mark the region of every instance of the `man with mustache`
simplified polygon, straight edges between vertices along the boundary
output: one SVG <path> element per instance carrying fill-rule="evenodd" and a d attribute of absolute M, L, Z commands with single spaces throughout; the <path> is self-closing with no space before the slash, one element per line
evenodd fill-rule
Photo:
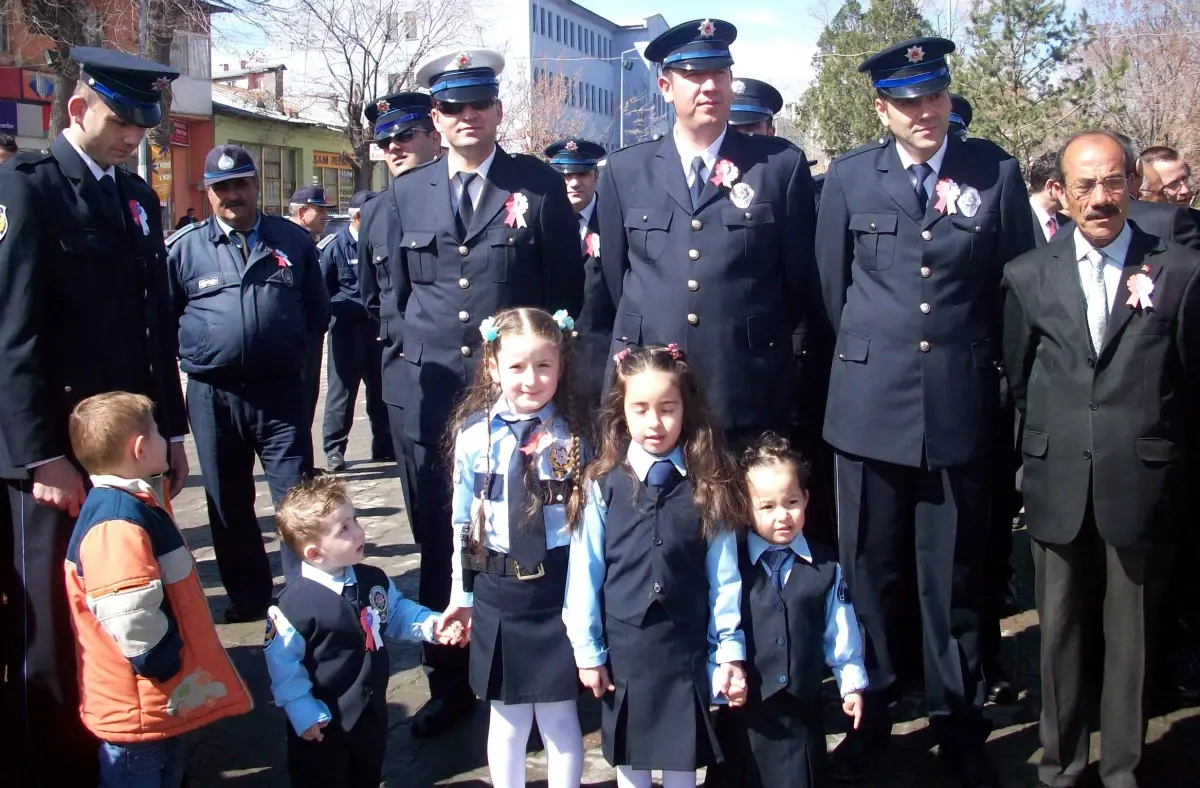
<path fill-rule="evenodd" d="M 271 600 L 273 581 L 255 511 L 254 456 L 261 462 L 274 504 L 312 467 L 311 418 L 304 374 L 306 351 L 327 328 L 330 300 L 309 235 L 289 220 L 264 214 L 257 209 L 259 189 L 257 165 L 239 145 L 221 145 L 206 156 L 204 179 L 213 215 L 174 234 L 168 241 L 168 274 L 172 314 L 177 321 L 180 368 L 188 374 L 187 407 L 205 484 L 210 528 L 219 573 L 229 599 L 224 618 L 228 624 L 263 619 Z M 299 560 L 288 546 L 279 544 L 285 579 L 299 572 Z"/>

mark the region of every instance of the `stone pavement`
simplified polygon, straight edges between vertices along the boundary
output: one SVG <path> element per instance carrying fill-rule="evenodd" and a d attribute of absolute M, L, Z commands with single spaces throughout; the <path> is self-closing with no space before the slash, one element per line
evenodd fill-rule
<path fill-rule="evenodd" d="M 284 744 L 285 716 L 272 703 L 261 648 L 264 625 L 256 623 L 218 626 L 223 641 L 253 693 L 257 707 L 249 715 L 221 722 L 190 736 L 189 773 L 191 787 L 225 785 L 270 788 L 288 785 Z M 481 703 L 472 720 L 440 739 L 416 740 L 410 734 L 410 716 L 429 697 L 421 670 L 418 644 L 389 645 L 393 667 L 388 692 L 390 715 L 389 753 L 385 764 L 385 785 L 418 788 L 436 785 L 489 786 L 486 765 L 487 710 Z M 366 560 L 388 572 L 405 595 L 416 596 L 419 558 L 404 510 L 400 484 L 394 466 L 370 463 L 370 434 L 361 395 L 343 477 L 347 481 L 368 537 Z M 1037 728 L 1037 616 L 1032 610 L 1005 621 L 1005 658 L 1021 696 L 1018 704 L 986 710 L 996 727 L 988 747 L 1006 788 L 1024 788 L 1038 785 L 1033 765 L 1039 752 Z M 1151 720 L 1143 788 L 1193 788 L 1200 785 L 1200 710 L 1188 709 Z M 890 754 L 878 777 L 862 784 L 880 788 L 952 788 L 936 761 L 934 744 L 918 698 L 902 704 Z M 177 519 L 194 553 L 215 620 L 219 620 L 227 602 L 217 574 L 208 531 L 204 494 L 193 444 L 188 442 L 192 475 L 185 490 L 174 502 Z M 585 785 L 615 786 L 613 773 L 599 752 L 599 712 L 596 702 L 581 702 L 586 748 Z M 256 504 L 278 582 L 280 575 L 271 500 L 258 467 Z M 1020 533 L 1014 550 L 1020 598 L 1032 608 L 1032 570 L 1026 538 Z M 829 685 L 827 714 L 830 747 L 840 739 L 846 723 Z M 535 733 L 529 752 L 531 785 L 545 785 L 544 757 Z M 314 441 L 319 448 L 322 405 L 318 410 Z M 1093 759 L 1098 755 L 1097 737 L 1093 737 Z"/>

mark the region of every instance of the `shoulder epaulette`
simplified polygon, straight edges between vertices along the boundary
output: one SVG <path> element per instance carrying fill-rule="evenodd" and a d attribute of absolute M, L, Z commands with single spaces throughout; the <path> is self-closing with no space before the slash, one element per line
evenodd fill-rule
<path fill-rule="evenodd" d="M 331 233 L 320 240 L 317 244 L 317 249 L 322 252 L 334 239 L 338 233 Z"/>
<path fill-rule="evenodd" d="M 876 151 L 886 146 L 890 143 L 890 139 L 885 136 L 881 136 L 873 141 L 866 143 L 839 155 L 835 157 L 835 161 L 851 158 L 869 151 Z"/>
<path fill-rule="evenodd" d="M 165 244 L 168 249 L 181 238 L 203 226 L 207 226 L 211 219 L 207 218 L 203 221 L 190 224 L 174 232 L 166 239 Z"/>
<path fill-rule="evenodd" d="M 53 159 L 48 149 L 43 149 L 39 151 L 20 151 L 12 156 L 9 160 L 13 167 L 22 168 L 26 168 L 30 165 L 36 164 Z"/>

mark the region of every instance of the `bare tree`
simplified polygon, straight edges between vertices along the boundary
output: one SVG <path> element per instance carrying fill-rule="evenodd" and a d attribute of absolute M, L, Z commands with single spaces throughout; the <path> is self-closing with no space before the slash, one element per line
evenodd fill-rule
<path fill-rule="evenodd" d="M 566 73 L 567 64 L 560 59 L 553 65 L 538 69 L 536 73 L 527 68 L 506 70 L 503 92 L 507 99 L 504 108 L 504 118 L 499 137 L 500 145 L 511 152 L 521 152 L 540 157 L 548 146 L 564 138 L 586 136 L 588 118 L 578 94 L 580 72 Z"/>

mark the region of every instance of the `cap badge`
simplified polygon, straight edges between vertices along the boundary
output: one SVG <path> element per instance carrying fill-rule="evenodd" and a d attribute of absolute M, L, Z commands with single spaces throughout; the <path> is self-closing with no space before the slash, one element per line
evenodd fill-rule
<path fill-rule="evenodd" d="M 390 105 L 387 100 L 379 100 L 376 105 L 377 110 L 381 113 L 385 113 L 389 111 Z"/>
<path fill-rule="evenodd" d="M 235 165 L 235 160 L 227 154 L 222 154 L 217 163 L 218 168 L 223 171 L 227 171 L 233 169 Z"/>
<path fill-rule="evenodd" d="M 164 91 L 171 85 L 171 80 L 165 76 L 157 78 L 152 85 L 154 91 L 160 92 Z"/>
<path fill-rule="evenodd" d="M 574 153 L 578 150 L 578 145 L 573 139 L 572 141 L 568 141 L 564 147 L 567 152 Z"/>
<path fill-rule="evenodd" d="M 734 93 L 740 95 L 744 94 L 746 87 L 744 82 L 740 80 L 733 81 L 731 86 Z"/>
<path fill-rule="evenodd" d="M 906 53 L 906 57 L 909 62 L 914 64 L 922 61 L 925 57 L 925 53 L 923 47 L 915 45 L 909 47 Z"/>
<path fill-rule="evenodd" d="M 466 52 L 460 52 L 455 58 L 454 62 L 456 67 L 460 69 L 464 69 L 470 66 L 472 60 L 471 55 Z"/>
<path fill-rule="evenodd" d="M 710 19 L 704 19 L 700 24 L 698 29 L 701 37 L 706 38 L 712 38 L 715 32 L 715 25 Z"/>

